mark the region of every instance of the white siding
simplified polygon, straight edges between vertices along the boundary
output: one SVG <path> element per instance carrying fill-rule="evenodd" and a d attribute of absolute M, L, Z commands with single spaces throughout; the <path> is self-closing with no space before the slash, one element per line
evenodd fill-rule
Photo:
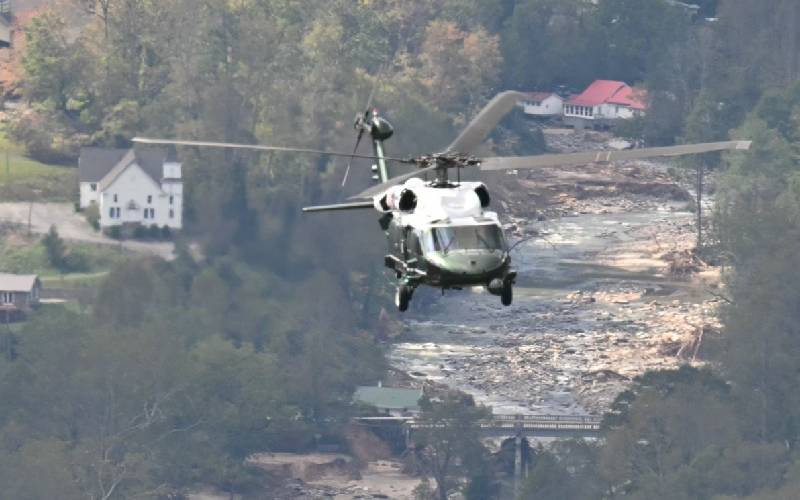
<path fill-rule="evenodd" d="M 99 199 L 99 183 L 95 183 L 81 182 L 79 186 L 80 196 L 80 206 L 82 209 L 88 207 L 92 203 L 98 203 Z M 92 191 L 91 186 L 94 185 L 96 189 Z"/>
<path fill-rule="evenodd" d="M 100 198 L 101 227 L 120 225 L 124 223 L 139 223 L 146 226 L 155 224 L 159 226 L 165 225 L 178 230 L 182 227 L 182 184 L 178 181 L 169 182 L 159 185 L 136 164 L 133 164 L 126 169 L 105 189 Z M 172 195 L 172 204 L 169 203 Z"/>
<path fill-rule="evenodd" d="M 558 95 L 552 95 L 540 102 L 528 100 L 521 102 L 524 112 L 527 114 L 541 116 L 549 116 L 560 115 L 563 111 L 563 101 Z"/>
<path fill-rule="evenodd" d="M 166 162 L 164 165 L 163 178 L 168 179 L 182 179 L 181 167 L 181 163 L 171 162 Z"/>

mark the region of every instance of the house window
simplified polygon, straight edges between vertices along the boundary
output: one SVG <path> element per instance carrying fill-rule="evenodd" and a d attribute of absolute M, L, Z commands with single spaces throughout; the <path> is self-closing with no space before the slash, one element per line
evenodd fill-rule
<path fill-rule="evenodd" d="M 90 185 L 90 189 L 92 192 L 96 192 L 97 190 L 97 184 L 95 183 L 91 183 Z"/>
<path fill-rule="evenodd" d="M 150 218 L 153 219 L 155 218 L 155 210 L 154 208 L 150 208 Z"/>
<path fill-rule="evenodd" d="M 114 207 L 110 207 L 109 210 L 109 216 L 110 218 L 114 218 L 115 216 L 115 209 Z"/>
<path fill-rule="evenodd" d="M 175 210 L 171 209 L 169 211 L 169 217 L 170 219 L 174 218 L 174 211 Z"/>
<path fill-rule="evenodd" d="M 119 195 L 115 194 L 113 196 L 113 201 L 116 202 L 118 201 L 118 196 Z"/>
<path fill-rule="evenodd" d="M 155 217 L 155 209 L 153 208 L 145 208 L 144 211 L 144 218 L 147 219 L 154 219 Z"/>
<path fill-rule="evenodd" d="M 172 205 L 174 204 L 174 196 L 170 195 L 169 200 L 169 204 Z"/>
<path fill-rule="evenodd" d="M 121 211 L 120 207 L 116 207 L 115 211 L 116 213 L 116 218 L 120 218 L 121 212 Z"/>
<path fill-rule="evenodd" d="M 13 304 L 13 292 L 2 292 L 0 295 L 0 300 L 1 298 L 3 304 Z"/>
<path fill-rule="evenodd" d="M 152 203 L 152 195 L 148 195 L 147 198 L 147 202 L 148 204 Z"/>

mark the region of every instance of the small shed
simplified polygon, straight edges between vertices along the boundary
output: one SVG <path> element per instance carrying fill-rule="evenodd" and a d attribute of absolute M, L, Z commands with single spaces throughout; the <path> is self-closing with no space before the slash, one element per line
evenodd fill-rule
<path fill-rule="evenodd" d="M 357 388 L 354 394 L 354 402 L 374 407 L 381 413 L 393 415 L 398 414 L 415 414 L 420 412 L 419 402 L 423 395 L 422 389 L 408 389 L 384 387 L 380 386 L 361 386 Z"/>
<path fill-rule="evenodd" d="M 5 313 L 2 319 L 6 320 L 26 314 L 39 305 L 42 285 L 40 280 L 37 275 L 24 275 L 0 273 L 0 312 Z"/>
<path fill-rule="evenodd" d="M 525 98 L 519 101 L 519 106 L 523 108 L 524 113 L 536 117 L 548 117 L 559 116 L 562 114 L 564 101 L 558 94 L 551 92 L 529 92 L 524 94 Z"/>

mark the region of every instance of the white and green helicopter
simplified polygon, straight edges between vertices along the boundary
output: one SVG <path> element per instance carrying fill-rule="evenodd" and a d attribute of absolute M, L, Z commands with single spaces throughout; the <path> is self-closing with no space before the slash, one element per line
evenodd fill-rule
<path fill-rule="evenodd" d="M 503 305 L 511 305 L 516 272 L 512 268 L 510 250 L 497 214 L 489 209 L 491 199 L 487 187 L 482 182 L 460 182 L 459 168 L 471 168 L 487 171 L 527 169 L 697 154 L 727 150 L 748 150 L 751 141 L 730 141 L 614 151 L 605 151 L 527 156 L 477 158 L 470 154 L 525 94 L 508 90 L 493 98 L 446 149 L 438 153 L 403 159 L 385 156 L 383 143 L 393 135 L 393 126 L 376 111 L 369 109 L 357 117 L 355 124 L 358 135 L 353 153 L 348 153 L 288 147 L 184 140 L 133 138 L 134 143 L 244 149 L 262 151 L 278 151 L 372 159 L 376 161 L 372 168 L 378 184 L 350 198 L 352 202 L 303 208 L 304 212 L 314 212 L 373 209 L 381 214 L 379 221 L 389 244 L 384 264 L 394 272 L 397 282 L 395 302 L 400 311 L 407 310 L 415 288 L 425 285 L 444 290 L 483 285 L 491 294 L 499 296 Z M 388 161 L 414 165 L 417 169 L 405 175 L 389 177 Z M 356 154 L 362 135 L 369 133 L 373 146 L 374 155 Z M 455 180 L 449 175 L 452 168 L 459 174 Z"/>

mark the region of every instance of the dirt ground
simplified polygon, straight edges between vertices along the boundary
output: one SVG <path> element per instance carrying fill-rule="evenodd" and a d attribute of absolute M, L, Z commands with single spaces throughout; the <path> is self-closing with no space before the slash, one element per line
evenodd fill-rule
<path fill-rule="evenodd" d="M 167 259 L 173 258 L 174 244 L 169 242 L 118 241 L 107 237 L 96 231 L 92 228 L 81 214 L 75 212 L 73 206 L 68 203 L 32 203 L 23 202 L 15 203 L 0 203 L 0 222 L 15 224 L 27 229 L 30 215 L 30 225 L 32 233 L 45 234 L 52 225 L 56 227 L 61 237 L 70 240 L 83 241 L 102 244 L 117 245 L 135 252 L 155 255 Z"/>
<path fill-rule="evenodd" d="M 279 476 L 287 478 L 286 486 L 280 491 L 272 492 L 275 499 L 315 499 L 324 498 L 338 500 L 385 498 L 396 500 L 414 500 L 413 490 L 420 484 L 420 479 L 402 473 L 402 464 L 389 460 L 381 460 L 370 462 L 363 468 L 355 467 L 350 456 L 338 454 L 300 454 L 276 453 L 274 454 L 259 454 L 250 458 L 249 462 Z M 191 497 L 195 500 L 211 500 L 211 497 Z"/>

